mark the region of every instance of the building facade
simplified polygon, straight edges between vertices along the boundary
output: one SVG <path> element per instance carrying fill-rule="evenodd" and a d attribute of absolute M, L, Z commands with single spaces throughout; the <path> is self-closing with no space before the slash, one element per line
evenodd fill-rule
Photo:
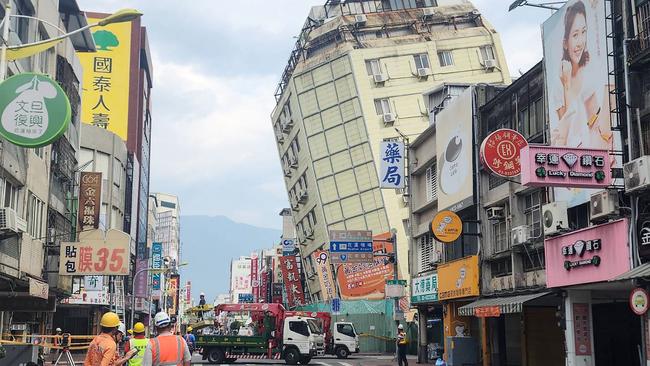
<path fill-rule="evenodd" d="M 408 248 L 404 223 L 408 218 L 408 211 L 402 191 L 380 190 L 376 161 L 382 139 L 399 137 L 397 129 L 406 136 L 416 136 L 428 127 L 428 113 L 422 96 L 423 92 L 446 81 L 509 83 L 509 76 L 498 34 L 470 3 L 459 1 L 421 1 L 401 2 L 359 1 L 329 2 L 313 8 L 296 44 L 276 92 L 277 105 L 271 116 L 301 254 L 305 261 L 312 261 L 312 253 L 324 247 L 328 241 L 328 229 L 371 230 L 376 234 L 388 232 L 392 228 L 397 230 L 399 256 L 406 259 Z M 315 266 L 305 264 L 312 301 L 328 300 L 329 295 L 322 294 L 318 278 L 308 271 Z M 403 277 L 408 273 L 407 262 L 402 260 L 399 267 Z"/>

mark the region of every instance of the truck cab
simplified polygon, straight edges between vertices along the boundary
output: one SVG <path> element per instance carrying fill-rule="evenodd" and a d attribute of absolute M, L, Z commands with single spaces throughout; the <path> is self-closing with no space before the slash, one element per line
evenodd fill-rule
<path fill-rule="evenodd" d="M 283 353 L 286 364 L 294 365 L 299 362 L 304 365 L 309 363 L 312 357 L 325 355 L 325 344 L 323 332 L 316 319 L 297 316 L 285 317 L 283 333 Z"/>
<path fill-rule="evenodd" d="M 346 358 L 352 353 L 360 353 L 359 344 L 359 336 L 355 329 L 353 324 L 349 322 L 335 322 L 333 329 L 333 350 L 335 355 L 340 359 Z"/>

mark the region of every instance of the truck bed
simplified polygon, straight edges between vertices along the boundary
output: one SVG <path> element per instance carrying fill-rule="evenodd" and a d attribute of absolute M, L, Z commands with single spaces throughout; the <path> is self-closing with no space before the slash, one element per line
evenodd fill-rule
<path fill-rule="evenodd" d="M 196 344 L 198 348 L 217 347 L 232 348 L 250 353 L 264 353 L 268 352 L 268 343 L 264 336 L 235 336 L 213 335 L 198 335 L 196 338 Z"/>

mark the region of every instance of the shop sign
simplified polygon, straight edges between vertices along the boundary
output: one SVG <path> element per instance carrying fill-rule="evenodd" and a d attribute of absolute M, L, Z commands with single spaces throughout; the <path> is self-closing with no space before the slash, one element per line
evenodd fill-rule
<path fill-rule="evenodd" d="M 439 300 L 479 296 L 478 256 L 472 256 L 463 259 L 450 262 L 438 266 L 439 294 Z"/>
<path fill-rule="evenodd" d="M 455 241 L 461 236 L 463 223 L 459 216 L 455 213 L 451 211 L 442 211 L 437 213 L 437 214 L 432 221 L 431 226 L 431 231 L 437 240 L 446 243 L 450 243 Z"/>
<path fill-rule="evenodd" d="M 407 286 L 407 281 L 403 280 L 386 280 L 385 294 L 386 298 L 400 298 L 404 297 L 405 290 L 406 284 Z"/>
<path fill-rule="evenodd" d="M 245 303 L 254 303 L 253 294 L 249 294 L 238 294 L 238 303 L 242 304 Z"/>
<path fill-rule="evenodd" d="M 28 148 L 35 148 L 51 144 L 67 130 L 71 117 L 71 106 L 68 98 L 59 84 L 45 75 L 30 73 L 21 73 L 11 77 L 0 84 L 0 136 L 15 145 Z"/>
<path fill-rule="evenodd" d="M 253 296 L 254 303 L 258 301 L 259 295 L 260 287 L 259 289 L 258 268 L 258 262 L 259 255 L 255 252 L 251 254 L 251 269 L 250 276 Z"/>
<path fill-rule="evenodd" d="M 295 256 L 291 255 L 292 256 L 285 256 L 281 257 L 281 266 L 283 281 L 285 287 L 285 291 L 287 295 L 287 304 L 290 309 L 300 305 L 303 305 L 305 302 L 302 284 Z"/>
<path fill-rule="evenodd" d="M 100 230 L 95 230 L 80 233 L 80 242 L 73 242 L 61 243 L 61 249 L 59 275 L 74 275 L 78 276 L 87 275 L 115 275 L 124 276 L 129 274 L 130 264 L 130 236 L 127 234 L 118 230 L 112 229 L 105 233 Z"/>
<path fill-rule="evenodd" d="M 590 311 L 589 309 L 590 305 L 585 303 L 573 303 L 573 320 L 575 344 L 575 352 L 577 356 L 590 356 L 592 353 L 591 348 L 591 342 Z"/>
<path fill-rule="evenodd" d="M 322 300 L 327 301 L 335 297 L 336 295 L 335 290 L 334 278 L 331 267 L 329 255 L 328 251 L 319 250 L 312 254 L 312 259 L 315 265 L 322 291 Z"/>
<path fill-rule="evenodd" d="M 282 249 L 283 255 L 289 255 L 294 253 L 296 248 L 294 239 L 284 239 L 282 242 Z"/>
<path fill-rule="evenodd" d="M 649 297 L 648 293 L 645 289 L 637 288 L 631 291 L 629 302 L 630 302 L 630 306 L 633 312 L 637 315 L 641 316 L 645 314 L 648 310 L 649 301 Z"/>
<path fill-rule="evenodd" d="M 499 306 L 487 306 L 485 307 L 478 307 L 474 309 L 474 314 L 475 316 L 480 318 L 495 317 L 500 317 L 501 313 L 500 308 Z"/>
<path fill-rule="evenodd" d="M 542 146 L 543 145 L 532 145 L 521 149 L 522 169 L 521 184 L 526 186 L 543 187 L 601 188 L 605 188 L 611 184 L 610 156 L 607 150 Z"/>
<path fill-rule="evenodd" d="M 545 252 L 547 285 L 549 288 L 596 282 L 607 281 L 630 270 L 629 256 L 627 245 L 627 233 L 628 223 L 627 218 L 605 224 L 576 231 L 563 235 L 551 238 L 545 240 Z"/>
<path fill-rule="evenodd" d="M 401 189 L 405 188 L 404 169 L 404 164 L 405 148 L 403 142 L 393 141 L 382 141 L 380 144 L 380 168 L 379 177 L 382 179 L 380 183 L 380 188 Z"/>
<path fill-rule="evenodd" d="M 158 242 L 154 242 L 152 245 L 152 269 L 158 269 L 162 268 L 162 243 Z M 152 288 L 155 293 L 161 290 L 161 285 L 162 279 L 160 273 L 154 273 L 152 276 Z"/>
<path fill-rule="evenodd" d="M 170 316 L 174 315 L 178 315 L 178 307 L 180 287 L 180 275 L 171 275 L 168 282 L 167 287 L 167 311 Z"/>
<path fill-rule="evenodd" d="M 30 278 L 29 279 L 29 290 L 30 296 L 35 297 L 41 298 L 47 300 L 49 295 L 49 286 L 47 283 Z"/>
<path fill-rule="evenodd" d="M 650 221 L 646 221 L 642 223 L 639 237 L 640 243 L 643 246 L 650 246 Z"/>
<path fill-rule="evenodd" d="M 415 278 L 412 279 L 411 290 L 412 291 L 411 298 L 411 303 L 418 303 L 433 302 L 438 301 L 438 273 L 427 275 Z"/>
<path fill-rule="evenodd" d="M 87 291 L 101 291 L 104 287 L 104 277 L 102 276 L 84 276 L 84 289 Z"/>
<path fill-rule="evenodd" d="M 520 155 L 521 149 L 529 145 L 527 141 L 518 131 L 510 129 L 499 129 L 488 135 L 483 141 L 480 148 L 480 154 L 481 160 L 486 169 L 495 175 L 507 178 L 513 177 L 519 175 L 522 170 Z"/>
<path fill-rule="evenodd" d="M 283 301 L 283 285 L 280 283 L 272 283 L 272 303 L 282 303 Z"/>
<path fill-rule="evenodd" d="M 81 172 L 80 175 L 79 200 L 79 227 L 83 230 L 90 228 L 96 230 L 99 226 L 99 221 L 101 202 L 102 173 L 98 172 Z"/>

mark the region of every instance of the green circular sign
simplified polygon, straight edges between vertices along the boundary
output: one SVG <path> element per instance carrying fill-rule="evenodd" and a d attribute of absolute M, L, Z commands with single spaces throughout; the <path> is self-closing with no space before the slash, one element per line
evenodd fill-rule
<path fill-rule="evenodd" d="M 0 84 L 0 136 L 18 146 L 30 148 L 36 148 L 50 144 L 65 133 L 70 122 L 71 116 L 71 109 L 69 99 L 59 84 L 47 76 L 33 73 L 23 73 L 12 76 Z"/>

